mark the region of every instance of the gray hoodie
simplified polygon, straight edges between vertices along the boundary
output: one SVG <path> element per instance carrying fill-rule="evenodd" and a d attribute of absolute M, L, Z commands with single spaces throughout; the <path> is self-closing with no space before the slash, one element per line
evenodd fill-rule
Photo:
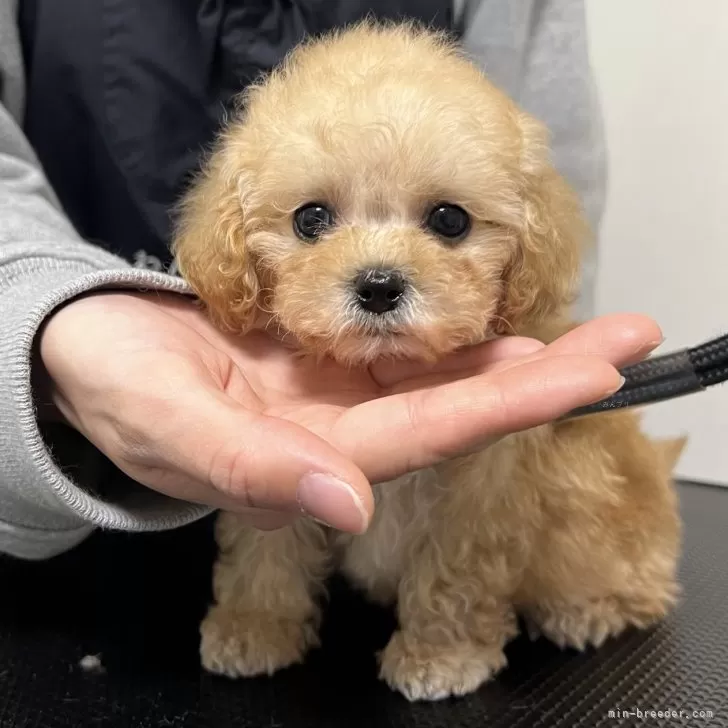
<path fill-rule="evenodd" d="M 36 335 L 43 322 L 58 306 L 81 294 L 101 288 L 151 289 L 190 293 L 179 278 L 135 266 L 81 239 L 65 216 L 21 130 L 24 102 L 24 76 L 16 22 L 17 0 L 0 0 L 0 551 L 23 558 L 47 558 L 75 546 L 97 527 L 135 531 L 176 528 L 207 514 L 204 507 L 171 499 L 146 489 L 130 487 L 113 494 L 94 478 L 99 459 L 89 443 L 67 430 L 51 440 L 41 433 L 35 410 L 31 376 Z M 588 56 L 583 0 L 455 0 L 455 9 L 464 24 L 464 46 L 497 84 L 551 129 L 554 162 L 580 194 L 591 224 L 598 231 L 605 191 L 605 162 L 601 123 Z M 585 261 L 582 296 L 577 314 L 581 318 L 591 317 L 596 251 Z M 64 465 L 74 463 L 73 476 Z"/>

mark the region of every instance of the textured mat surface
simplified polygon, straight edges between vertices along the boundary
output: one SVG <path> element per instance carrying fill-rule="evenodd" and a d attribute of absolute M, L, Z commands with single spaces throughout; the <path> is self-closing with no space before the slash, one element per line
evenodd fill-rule
<path fill-rule="evenodd" d="M 128 728 L 328 728 L 348 726 L 372 728 L 532 728 L 628 725 L 695 725 L 728 726 L 728 489 L 683 485 L 680 491 L 687 532 L 681 579 L 685 592 L 681 607 L 665 624 L 646 634 L 628 634 L 593 653 L 562 652 L 544 641 L 516 640 L 508 649 L 510 666 L 497 680 L 463 700 L 411 705 L 376 680 L 373 652 L 385 644 L 394 624 L 390 614 L 375 609 L 344 588 L 336 587 L 323 633 L 324 648 L 312 654 L 306 664 L 269 679 L 231 681 L 201 673 L 198 661 L 198 625 L 209 597 L 209 570 L 214 551 L 209 521 L 176 533 L 141 536 L 99 534 L 71 553 L 39 565 L 0 559 L 0 727 L 5 728 L 84 728 L 89 725 Z M 100 654 L 104 673 L 83 672 L 77 663 L 87 654 Z M 684 711 L 683 718 L 650 716 L 651 711 Z"/>

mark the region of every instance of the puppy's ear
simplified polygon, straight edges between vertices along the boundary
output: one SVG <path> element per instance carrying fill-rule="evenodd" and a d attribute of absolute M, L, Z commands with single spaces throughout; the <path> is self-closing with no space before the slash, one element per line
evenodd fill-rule
<path fill-rule="evenodd" d="M 526 114 L 520 114 L 519 119 L 522 135 L 521 168 L 523 211 L 519 249 L 506 274 L 503 304 L 501 314 L 506 331 L 522 333 L 533 332 L 546 322 L 565 316 L 577 292 L 582 245 L 587 241 L 589 233 L 578 198 L 550 162 L 545 127 Z"/>
<path fill-rule="evenodd" d="M 195 183 L 180 204 L 177 227 L 172 249 L 180 272 L 206 307 L 214 323 L 225 330 L 243 334 L 252 325 L 260 290 L 260 286 L 254 260 L 246 240 L 246 223 L 244 209 L 246 174 L 242 156 L 233 145 L 224 140 L 207 162 Z"/>

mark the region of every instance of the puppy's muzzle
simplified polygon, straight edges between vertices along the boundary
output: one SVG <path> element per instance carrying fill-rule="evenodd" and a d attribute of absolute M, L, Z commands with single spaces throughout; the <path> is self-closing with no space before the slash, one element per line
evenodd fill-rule
<path fill-rule="evenodd" d="M 404 276 L 399 272 L 392 269 L 373 268 L 361 271 L 354 280 L 354 288 L 359 306 L 364 310 L 373 314 L 380 315 L 395 309 L 400 305 L 406 290 L 406 282 Z"/>

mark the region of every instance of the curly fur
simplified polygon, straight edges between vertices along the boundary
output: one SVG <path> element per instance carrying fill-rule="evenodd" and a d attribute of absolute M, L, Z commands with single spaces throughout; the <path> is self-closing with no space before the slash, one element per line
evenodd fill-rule
<path fill-rule="evenodd" d="M 183 204 L 175 249 L 181 270 L 220 327 L 239 333 L 269 325 L 294 338 L 302 350 L 358 366 L 385 355 L 438 358 L 461 346 L 513 332 L 551 340 L 569 327 L 568 310 L 576 289 L 580 250 L 588 236 L 576 198 L 550 164 L 545 129 L 508 99 L 444 37 L 407 25 L 364 25 L 301 46 L 266 80 L 249 90 Z M 202 627 L 202 660 L 209 669 L 233 676 L 266 673 L 300 660 L 316 638 L 324 579 L 338 567 L 376 600 L 396 603 L 401 627 L 381 656 L 381 677 L 411 699 L 432 699 L 471 692 L 505 665 L 503 647 L 516 633 L 516 613 L 526 616 L 531 629 L 565 646 L 596 644 L 630 626 L 645 627 L 664 616 L 678 594 L 674 576 L 681 534 L 670 471 L 682 445 L 649 442 L 631 413 L 617 413 L 539 428 L 507 438 L 483 452 L 375 488 L 379 507 L 366 535 L 348 537 L 306 520 L 271 534 L 252 531 L 236 515 L 222 514 L 217 530 L 221 553 L 215 572 L 215 602 Z M 399 315 L 385 324 L 361 320 L 352 301 L 350 282 L 360 268 L 391 265 L 406 274 L 410 291 Z M 446 246 L 421 225 L 428 208 L 444 200 L 465 208 L 474 222 L 466 240 Z M 303 243 L 292 232 L 292 213 L 301 205 L 316 201 L 336 210 L 337 223 L 314 244 Z"/>

